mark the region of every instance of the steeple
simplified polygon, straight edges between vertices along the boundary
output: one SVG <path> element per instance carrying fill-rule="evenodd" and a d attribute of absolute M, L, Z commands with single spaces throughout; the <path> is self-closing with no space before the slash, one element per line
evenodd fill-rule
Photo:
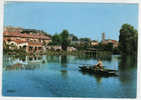
<path fill-rule="evenodd" d="M 105 33 L 103 31 L 102 36 L 102 41 L 106 40 L 105 39 Z"/>

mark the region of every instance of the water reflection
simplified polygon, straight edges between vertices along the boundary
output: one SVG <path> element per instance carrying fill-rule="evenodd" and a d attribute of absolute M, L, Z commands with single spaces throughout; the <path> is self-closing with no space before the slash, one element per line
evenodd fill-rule
<path fill-rule="evenodd" d="M 59 72 L 61 72 L 61 76 L 65 79 L 67 79 L 68 75 L 68 71 L 67 70 L 63 70 L 63 69 Z"/>
<path fill-rule="evenodd" d="M 61 56 L 59 57 L 61 57 L 61 61 L 59 62 L 61 62 L 61 66 L 66 68 L 67 66 L 68 61 L 67 60 L 67 56 L 63 55 Z M 65 79 L 66 79 L 68 75 L 68 71 L 64 69 L 62 69 L 61 72 L 62 77 Z"/>
<path fill-rule="evenodd" d="M 119 61 L 120 59 L 119 64 L 119 69 L 122 70 L 128 70 L 132 69 L 137 66 L 137 57 L 135 56 L 128 56 L 122 55 L 121 57 L 120 55 Z"/>
<path fill-rule="evenodd" d="M 136 80 L 137 76 L 136 71 L 135 72 L 134 69 L 136 70 L 137 64 L 137 57 L 135 56 L 127 56 L 123 55 L 125 56 L 122 55 L 119 59 L 119 71 L 120 79 L 122 83 L 127 83 L 133 80 Z"/>
<path fill-rule="evenodd" d="M 97 83 L 101 83 L 102 82 L 102 78 L 106 76 L 102 76 L 95 74 L 90 74 L 86 72 L 82 71 L 80 71 L 83 75 L 87 75 L 94 78 L 94 80 L 95 78 Z"/>
<path fill-rule="evenodd" d="M 102 61 L 106 61 L 111 62 L 112 58 L 112 55 L 105 55 L 107 56 L 103 55 L 96 55 L 92 56 L 76 56 L 76 61 L 77 59 L 82 60 L 87 60 L 85 61 L 92 59 L 96 60 L 101 59 Z"/>
<path fill-rule="evenodd" d="M 3 68 L 5 71 L 10 70 L 33 70 L 41 67 L 40 64 L 41 62 L 45 62 L 45 58 L 44 60 L 42 56 L 17 56 L 19 57 L 15 56 L 7 56 L 9 55 L 3 57 L 4 63 L 3 61 L 4 65 L 3 63 Z"/>
<path fill-rule="evenodd" d="M 61 58 L 61 63 L 62 67 L 67 67 L 67 56 L 62 55 Z"/>
<path fill-rule="evenodd" d="M 59 63 L 60 61 L 60 56 L 46 56 L 46 59 L 48 63 Z"/>
<path fill-rule="evenodd" d="M 120 57 L 118 60 L 118 56 L 112 55 L 114 56 L 109 56 L 102 59 L 104 65 L 107 66 L 106 68 L 114 69 L 114 65 L 118 70 L 119 68 L 120 76 L 118 77 L 107 77 L 96 75 L 90 74 L 83 72 L 78 72 L 80 64 L 88 64 L 93 65 L 98 62 L 97 61 L 97 57 L 87 57 L 83 56 L 79 57 L 75 56 L 45 56 L 47 55 L 39 56 L 29 56 L 19 57 L 4 55 L 3 64 L 3 70 L 4 68 L 3 75 L 3 92 L 4 90 L 3 95 L 6 96 L 32 96 L 36 93 L 36 96 L 40 97 L 44 96 L 45 97 L 53 96 L 62 97 L 60 96 L 73 97 L 104 97 L 102 98 L 109 97 L 107 98 L 116 97 L 132 97 L 132 98 L 136 96 L 136 60 L 131 57 L 126 57 L 128 58 Z M 16 90 L 15 94 L 4 92 L 8 90 Z M 22 71 L 12 71 L 14 70 L 24 70 Z M 22 89 L 23 95 L 20 90 Z M 22 87 L 28 87 L 23 89 Z M 31 70 L 33 71 L 28 71 Z M 14 85 L 17 84 L 19 85 Z M 41 88 L 36 88 L 39 87 Z"/>
<path fill-rule="evenodd" d="M 4 68 L 5 71 L 12 70 L 33 70 L 41 67 L 40 66 L 39 64 L 33 65 L 26 65 L 18 63 L 12 65 L 6 66 Z"/>

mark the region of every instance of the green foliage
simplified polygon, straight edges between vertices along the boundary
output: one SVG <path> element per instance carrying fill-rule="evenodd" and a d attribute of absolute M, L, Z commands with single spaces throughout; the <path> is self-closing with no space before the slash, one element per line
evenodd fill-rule
<path fill-rule="evenodd" d="M 28 33 L 37 34 L 38 33 L 43 34 L 50 37 L 52 36 L 50 35 L 46 32 L 42 31 L 44 30 L 31 29 L 23 29 L 21 33 L 25 33 L 30 34 Z"/>
<path fill-rule="evenodd" d="M 56 33 L 53 37 L 52 35 L 52 44 L 55 45 L 61 45 L 61 36 L 57 34 Z"/>
<path fill-rule="evenodd" d="M 71 37 L 71 40 L 74 41 L 78 41 L 78 37 L 73 34 L 69 34 L 69 37 Z"/>
<path fill-rule="evenodd" d="M 97 49 L 103 50 L 106 51 L 111 51 L 112 53 L 113 49 L 113 43 L 104 44 L 100 43 L 98 43 L 100 44 L 94 47 Z"/>
<path fill-rule="evenodd" d="M 113 51 L 113 43 L 108 43 L 105 47 L 105 49 L 109 51 Z"/>
<path fill-rule="evenodd" d="M 69 36 L 69 32 L 67 30 L 63 30 L 60 34 L 56 34 L 53 36 L 52 37 L 52 42 L 48 44 L 51 45 L 61 45 L 62 49 L 63 50 L 67 50 L 67 48 L 70 44 L 70 42 L 68 38 Z"/>
<path fill-rule="evenodd" d="M 89 38 L 80 38 L 80 41 L 89 42 L 92 40 Z"/>
<path fill-rule="evenodd" d="M 61 37 L 62 42 L 61 43 L 62 50 L 65 50 L 66 52 L 68 45 L 69 47 L 70 42 L 68 38 L 69 36 L 69 32 L 67 30 L 63 30 L 60 35 Z"/>
<path fill-rule="evenodd" d="M 128 24 L 124 24 L 124 26 L 123 24 L 120 30 L 119 43 L 119 48 L 122 54 L 126 54 L 129 55 L 130 53 L 130 55 L 138 53 L 137 52 L 137 42 L 138 34 L 137 30 L 134 29 L 134 27 Z"/>
<path fill-rule="evenodd" d="M 74 35 L 73 36 L 72 40 L 75 41 L 79 40 L 78 39 L 78 37 Z"/>
<path fill-rule="evenodd" d="M 120 52 L 118 51 L 120 51 L 118 47 L 114 47 L 116 48 L 113 48 L 113 54 L 120 54 Z"/>

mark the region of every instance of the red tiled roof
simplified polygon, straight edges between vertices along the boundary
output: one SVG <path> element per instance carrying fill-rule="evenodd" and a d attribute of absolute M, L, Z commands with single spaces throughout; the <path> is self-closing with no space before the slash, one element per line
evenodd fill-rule
<path fill-rule="evenodd" d="M 14 37 L 19 37 L 28 38 L 41 39 L 45 39 L 50 40 L 50 37 L 46 36 L 42 34 L 29 34 L 23 33 L 25 34 L 21 33 L 16 32 L 18 33 L 14 32 L 4 32 L 4 36 L 8 36 L 11 37 L 9 36 Z"/>
<path fill-rule="evenodd" d="M 37 42 L 39 43 L 29 42 L 28 41 L 28 45 L 31 46 L 42 46 L 42 43 Z"/>
<path fill-rule="evenodd" d="M 118 44 L 118 41 L 109 39 L 107 40 L 105 40 L 101 43 L 105 44 L 109 43 Z"/>
<path fill-rule="evenodd" d="M 14 40 L 12 40 L 18 44 L 25 43 L 26 43 L 28 42 L 18 39 Z"/>

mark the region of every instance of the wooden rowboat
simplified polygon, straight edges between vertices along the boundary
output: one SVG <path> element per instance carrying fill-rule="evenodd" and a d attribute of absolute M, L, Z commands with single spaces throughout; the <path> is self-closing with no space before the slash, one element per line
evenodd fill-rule
<path fill-rule="evenodd" d="M 81 66 L 79 67 L 81 72 L 84 72 L 90 74 L 96 74 L 100 76 L 118 76 L 117 72 L 119 72 L 117 70 L 107 69 L 97 69 L 96 67 L 88 66 Z"/>

